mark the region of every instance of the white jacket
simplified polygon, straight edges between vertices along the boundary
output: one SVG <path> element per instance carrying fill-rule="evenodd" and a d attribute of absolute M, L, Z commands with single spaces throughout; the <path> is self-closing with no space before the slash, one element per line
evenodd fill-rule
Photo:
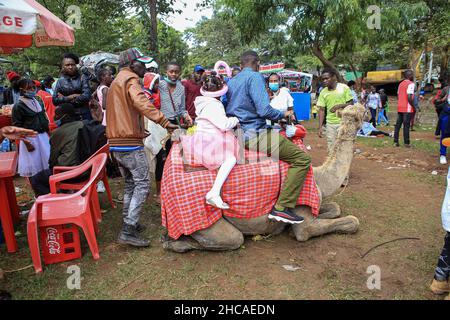
<path fill-rule="evenodd" d="M 196 98 L 194 103 L 197 117 L 196 120 L 197 127 L 197 131 L 201 132 L 214 134 L 218 129 L 223 132 L 231 130 L 237 126 L 240 121 L 235 117 L 227 117 L 225 111 L 223 104 L 218 100 L 214 98 L 208 97 L 200 96 Z"/>

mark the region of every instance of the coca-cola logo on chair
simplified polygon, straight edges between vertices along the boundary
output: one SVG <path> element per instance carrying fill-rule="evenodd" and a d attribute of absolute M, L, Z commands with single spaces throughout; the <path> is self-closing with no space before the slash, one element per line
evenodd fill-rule
<path fill-rule="evenodd" d="M 53 255 L 61 253 L 60 248 L 61 250 L 60 241 L 60 235 L 57 229 L 50 227 L 46 229 L 46 241 L 49 253 L 49 254 Z"/>

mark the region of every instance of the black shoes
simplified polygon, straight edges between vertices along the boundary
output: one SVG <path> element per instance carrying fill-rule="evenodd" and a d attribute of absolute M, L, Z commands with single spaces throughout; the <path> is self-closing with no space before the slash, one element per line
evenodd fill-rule
<path fill-rule="evenodd" d="M 285 210 L 281 211 L 277 210 L 274 208 L 272 212 L 269 214 L 268 218 L 270 219 L 289 224 L 300 224 L 304 222 L 303 218 L 296 215 L 291 209 L 287 208 Z"/>
<path fill-rule="evenodd" d="M 124 224 L 124 225 L 118 239 L 118 243 L 121 244 L 126 245 L 130 245 L 136 247 L 149 247 L 151 242 L 147 240 L 140 237 L 138 233 L 137 227 L 130 225 Z"/>

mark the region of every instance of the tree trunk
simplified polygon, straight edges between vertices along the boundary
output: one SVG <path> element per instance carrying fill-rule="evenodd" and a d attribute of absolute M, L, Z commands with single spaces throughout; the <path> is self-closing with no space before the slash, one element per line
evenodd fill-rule
<path fill-rule="evenodd" d="M 148 4 L 150 9 L 150 20 L 151 18 L 150 24 L 151 22 L 150 31 L 150 46 L 151 54 L 155 56 L 155 58 L 158 54 L 158 40 L 157 9 L 157 0 L 148 0 Z"/>
<path fill-rule="evenodd" d="M 441 71 L 440 77 L 445 80 L 447 81 L 450 75 L 448 71 L 449 66 L 450 54 L 450 45 L 446 45 L 442 50 L 441 60 L 440 73 Z"/>
<path fill-rule="evenodd" d="M 362 88 L 362 76 L 360 79 L 358 76 L 357 70 L 352 62 L 352 58 L 351 56 L 348 60 L 351 70 L 355 76 L 355 83 L 359 84 L 357 86 L 358 88 Z"/>
<path fill-rule="evenodd" d="M 338 81 L 342 83 L 345 82 L 344 78 L 343 78 L 338 70 L 332 61 L 328 60 L 324 55 L 320 48 L 321 47 L 313 46 L 312 49 L 311 48 L 313 54 L 322 62 L 323 66 L 334 70 L 337 73 L 338 77 Z"/>

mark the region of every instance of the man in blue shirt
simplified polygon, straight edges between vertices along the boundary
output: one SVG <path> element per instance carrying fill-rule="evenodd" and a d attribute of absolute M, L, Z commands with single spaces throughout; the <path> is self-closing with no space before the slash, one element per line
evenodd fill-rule
<path fill-rule="evenodd" d="M 229 89 L 227 95 L 228 103 L 226 111 L 228 116 L 233 116 L 239 119 L 241 127 L 244 131 L 245 143 L 247 149 L 255 150 L 273 156 L 278 155 L 279 159 L 290 164 L 286 180 L 283 186 L 278 201 L 268 218 L 292 224 L 298 224 L 303 222 L 303 218 L 296 215 L 293 211 L 295 207 L 311 164 L 311 158 L 291 141 L 285 138 L 268 126 L 266 120 L 278 121 L 284 118 L 293 118 L 293 111 L 282 112 L 270 107 L 270 101 L 263 76 L 258 72 L 260 63 L 257 53 L 249 51 L 243 54 L 241 58 L 242 71 L 228 83 Z"/>

